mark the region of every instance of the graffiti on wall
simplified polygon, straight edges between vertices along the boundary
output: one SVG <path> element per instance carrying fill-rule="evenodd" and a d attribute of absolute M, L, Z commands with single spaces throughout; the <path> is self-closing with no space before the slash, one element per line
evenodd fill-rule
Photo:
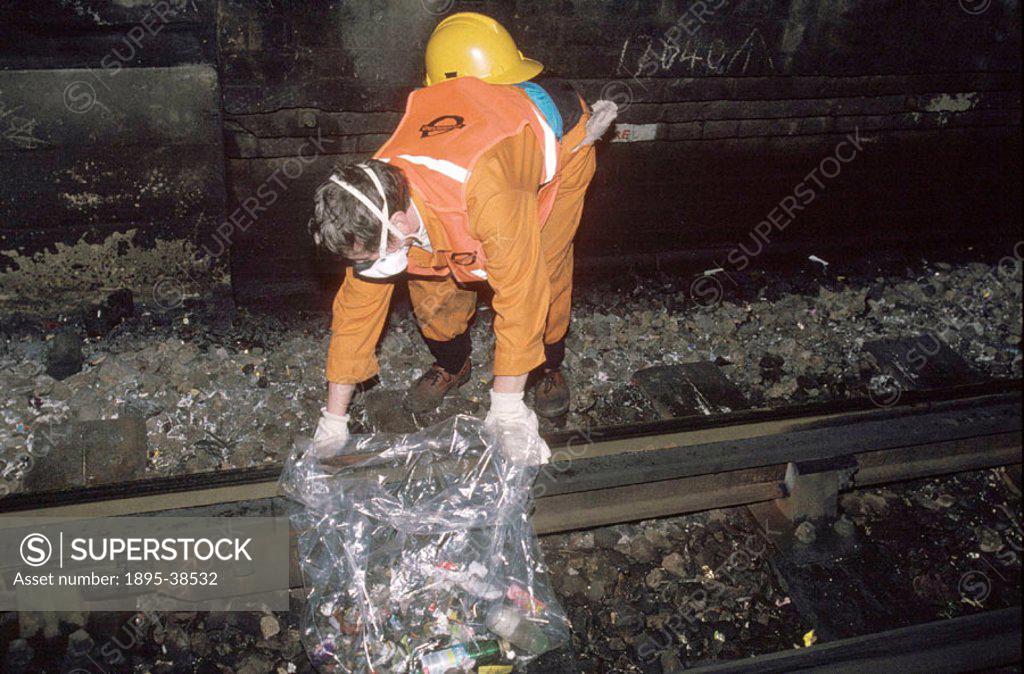
<path fill-rule="evenodd" d="M 737 41 L 708 34 L 708 31 L 681 39 L 676 33 L 669 32 L 658 38 L 643 35 L 627 37 L 622 49 L 622 54 L 641 50 L 632 77 L 652 77 L 660 75 L 684 76 L 770 74 L 776 72 L 772 50 L 760 29 L 754 26 L 743 39 Z"/>

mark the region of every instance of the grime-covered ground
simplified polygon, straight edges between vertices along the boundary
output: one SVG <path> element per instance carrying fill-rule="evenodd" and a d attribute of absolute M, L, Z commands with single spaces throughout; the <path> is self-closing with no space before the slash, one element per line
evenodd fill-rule
<path fill-rule="evenodd" d="M 572 624 L 572 643 L 533 661 L 527 671 L 533 674 L 670 673 L 701 664 L 823 643 L 822 616 L 801 611 L 777 572 L 778 551 L 768 545 L 745 510 L 737 508 L 541 537 L 552 584 Z M 848 594 L 844 612 L 866 617 L 856 634 L 1021 605 L 1021 499 L 1019 489 L 1001 470 L 987 470 L 844 494 L 837 528 L 858 539 L 858 554 L 837 560 L 832 570 L 837 585 L 858 585 L 862 591 Z M 5 651 L 4 672 L 210 672 L 248 674 L 284 674 L 313 671 L 303 651 L 300 629 L 302 594 L 296 592 L 289 612 L 268 613 L 56 614 L 5 613 L 0 618 L 0 646 Z"/>
<path fill-rule="evenodd" d="M 696 662 L 730 659 L 791 648 L 802 643 L 802 635 L 812 628 L 802 620 L 771 570 L 767 543 L 741 509 L 730 509 L 545 537 L 541 542 L 556 590 L 572 622 L 573 647 L 533 663 L 530 672 L 673 672 Z"/>
<path fill-rule="evenodd" d="M 311 434 L 325 398 L 324 364 L 330 319 L 322 314 L 253 314 L 233 306 L 229 287 L 188 250 L 137 251 L 128 239 L 98 246 L 91 257 L 77 247 L 25 262 L 20 270 L 0 275 L 0 474 L 0 494 L 20 491 L 39 454 L 50 454 L 50 430 L 68 422 L 129 417 L 145 421 L 145 474 L 181 474 L 278 462 L 299 436 Z M 566 365 L 576 393 L 567 418 L 543 427 L 589 428 L 655 419 L 655 411 L 631 380 L 634 371 L 653 365 L 711 361 L 756 408 L 867 396 L 883 375 L 862 346 L 870 339 L 935 333 L 982 376 L 1021 378 L 1021 262 L 1017 257 L 992 255 L 986 261 L 954 264 L 897 258 L 826 266 L 807 260 L 790 268 L 713 274 L 617 273 L 577 283 Z M 410 419 L 396 410 L 400 393 L 431 364 L 408 305 L 398 300 L 380 347 L 381 373 L 357 399 L 352 408 L 354 432 L 393 430 Z M 434 413 L 411 420 L 422 427 L 454 413 L 485 413 L 493 342 L 491 310 L 483 303 L 473 326 L 473 378 Z M 67 273 L 47 287 L 45 270 L 56 264 Z M 133 264 L 142 270 L 134 283 L 126 270 Z M 98 271 L 87 262 L 97 256 L 103 261 Z M 43 478 L 35 488 L 53 487 Z"/>
<path fill-rule="evenodd" d="M 801 581 L 779 567 L 780 552 L 769 546 L 745 509 L 738 508 L 546 537 L 541 540 L 555 587 L 573 623 L 573 653 L 552 654 L 533 671 L 666 673 L 716 661 L 801 647 L 821 641 L 835 620 L 836 607 L 824 600 L 813 612 L 797 608 L 788 585 Z M 817 566 L 817 571 L 827 570 L 845 615 L 858 617 L 833 638 L 841 638 L 1021 604 L 1021 498 L 1019 489 L 1000 468 L 844 494 L 836 529 L 857 540 L 852 552 Z"/>
<path fill-rule="evenodd" d="M 23 492 L 28 475 L 37 489 L 61 486 L 48 469 L 63 459 L 50 432 L 75 420 L 134 419 L 144 424 L 143 443 L 118 450 L 142 452 L 141 475 L 169 475 L 275 463 L 315 426 L 323 400 L 328 317 L 321 314 L 255 314 L 234 307 L 229 287 L 214 269 L 186 266 L 190 250 L 139 251 L 126 239 L 91 251 L 73 250 L 55 258 L 68 275 L 53 275 L 53 259 L 39 257 L 0 277 L 0 493 Z M 822 599 L 841 598 L 845 633 L 801 603 L 744 509 L 731 509 L 541 538 L 553 583 L 572 623 L 572 644 L 533 663 L 531 672 L 669 672 L 695 664 L 805 646 L 826 634 L 851 634 L 1020 604 L 1020 495 L 998 472 L 986 471 L 851 493 L 842 498 L 839 528 L 856 539 L 855 553 L 808 572 L 805 580 L 833 589 Z M 756 408 L 868 396 L 883 373 L 862 346 L 872 339 L 935 333 L 982 376 L 1021 379 L 1021 260 L 994 256 L 983 262 L 945 263 L 895 258 L 847 266 L 806 263 L 789 268 L 712 274 L 620 273 L 578 283 L 566 365 L 576 386 L 573 407 L 565 419 L 545 427 L 587 428 L 657 419 L 656 411 L 632 381 L 634 371 L 653 365 L 711 361 Z M 215 672 L 250 674 L 310 671 L 298 631 L 303 597 L 295 595 L 292 611 L 273 614 L 170 613 L 166 614 L 2 614 L 0 629 L 4 671 Z M 370 432 L 409 422 L 392 403 L 431 362 L 407 305 L 398 299 L 380 347 L 381 374 L 360 395 L 352 409 L 355 431 Z M 492 314 L 483 304 L 473 327 L 474 376 L 435 413 L 411 420 L 424 426 L 452 413 L 484 414 L 489 383 Z"/>

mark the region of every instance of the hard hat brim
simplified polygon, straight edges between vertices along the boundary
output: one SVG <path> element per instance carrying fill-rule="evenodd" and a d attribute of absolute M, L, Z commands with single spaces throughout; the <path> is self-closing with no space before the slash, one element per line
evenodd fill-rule
<path fill-rule="evenodd" d="M 543 71 L 543 65 L 538 61 L 524 57 L 519 63 L 499 75 L 483 78 L 486 82 L 494 84 L 516 84 L 527 81 L 535 77 Z"/>
<path fill-rule="evenodd" d="M 543 71 L 543 65 L 538 61 L 524 57 L 517 65 L 498 76 L 489 76 L 481 79 L 486 82 L 493 84 L 516 84 L 527 81 L 535 77 Z M 433 83 L 428 75 L 424 79 L 424 86 L 431 86 Z"/>

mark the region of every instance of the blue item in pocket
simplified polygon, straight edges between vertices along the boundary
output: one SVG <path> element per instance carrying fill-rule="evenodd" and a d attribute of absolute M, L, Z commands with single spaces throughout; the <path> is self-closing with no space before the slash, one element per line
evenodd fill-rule
<path fill-rule="evenodd" d="M 532 82 L 524 82 L 513 85 L 524 90 L 542 114 L 558 140 L 561 141 L 563 134 L 563 120 L 553 100 L 544 88 L 537 84 Z"/>

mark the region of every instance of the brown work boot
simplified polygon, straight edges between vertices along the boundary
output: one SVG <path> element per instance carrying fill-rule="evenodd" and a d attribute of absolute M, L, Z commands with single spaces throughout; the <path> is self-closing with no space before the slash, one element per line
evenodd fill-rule
<path fill-rule="evenodd" d="M 410 387 L 405 399 L 405 408 L 412 413 L 425 413 L 436 409 L 448 392 L 462 385 L 469 379 L 471 368 L 471 362 L 468 358 L 457 373 L 451 374 L 438 364 L 434 364 Z"/>
<path fill-rule="evenodd" d="M 535 386 L 534 399 L 534 410 L 537 415 L 547 418 L 555 418 L 565 414 L 569 411 L 571 397 L 569 383 L 561 368 L 554 370 L 542 370 Z"/>

